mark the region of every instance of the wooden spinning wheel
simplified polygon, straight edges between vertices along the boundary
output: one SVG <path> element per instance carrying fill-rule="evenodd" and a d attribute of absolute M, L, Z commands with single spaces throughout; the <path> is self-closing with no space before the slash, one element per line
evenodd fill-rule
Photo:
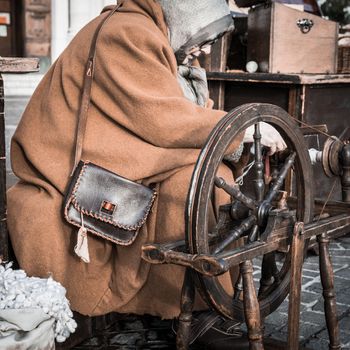
<path fill-rule="evenodd" d="M 325 313 L 330 341 L 330 349 L 340 350 L 332 267 L 328 250 L 328 232 L 339 236 L 349 231 L 350 223 L 349 203 L 350 199 L 350 143 L 331 139 L 317 157 L 329 171 L 329 176 L 340 176 L 343 190 L 343 202 L 330 203 L 314 200 L 312 180 L 313 176 L 310 158 L 300 127 L 282 108 L 268 104 L 245 104 L 231 111 L 221 120 L 211 133 L 199 156 L 192 176 L 186 205 L 185 220 L 185 240 L 163 244 L 148 244 L 143 247 L 142 257 L 152 264 L 177 264 L 187 268 L 182 292 L 177 341 L 177 349 L 188 349 L 195 293 L 195 287 L 210 307 L 226 318 L 245 321 L 248 329 L 249 346 L 250 350 L 260 350 L 264 348 L 261 326 L 261 319 L 273 312 L 289 294 L 288 350 L 298 349 L 300 295 L 301 291 L 301 270 L 309 239 L 316 236 L 320 251 L 320 271 L 325 303 Z M 232 142 L 251 126 L 255 129 L 253 140 L 244 156 L 249 156 L 251 161 L 245 186 L 241 186 L 234 176 L 229 180 L 219 177 L 219 168 L 224 164 L 234 168 L 228 151 Z M 287 149 L 268 158 L 261 143 L 262 133 L 261 122 L 270 124 L 279 132 L 287 145 Z M 215 228 L 209 221 L 212 199 L 219 190 L 229 195 L 230 201 L 219 207 Z M 253 279 L 253 261 L 261 266 L 261 277 L 257 286 Z M 232 285 L 229 293 L 219 277 L 230 272 Z M 233 270 L 239 273 L 233 279 Z"/>
<path fill-rule="evenodd" d="M 307 185 L 312 176 L 312 169 L 303 137 L 296 124 L 285 111 L 275 105 L 261 104 L 248 104 L 240 107 L 230 112 L 216 127 L 211 134 L 196 164 L 191 183 L 186 214 L 186 234 L 190 253 L 199 255 L 224 254 L 232 242 L 242 237 L 246 237 L 246 244 L 254 242 L 258 237 L 266 240 L 274 226 L 267 224 L 269 214 L 276 208 L 276 200 L 289 172 L 292 171 L 296 178 L 296 187 L 293 194 L 298 199 L 292 210 L 284 209 L 282 215 L 289 216 L 295 220 L 307 223 L 311 220 L 313 203 L 312 186 Z M 230 186 L 216 176 L 217 169 L 222 162 L 226 150 L 235 138 L 251 125 L 256 125 L 256 132 L 254 140 L 254 153 L 253 179 L 250 183 L 255 189 L 255 198 L 246 196 L 240 189 L 238 185 Z M 264 255 L 262 262 L 262 275 L 259 298 L 261 316 L 265 317 L 276 309 L 286 297 L 289 291 L 290 267 L 290 255 L 289 250 L 285 255 L 283 265 L 278 269 L 275 258 L 276 251 L 272 251 Z M 288 155 L 275 175 L 274 180 L 269 189 L 264 183 L 263 151 L 260 140 L 258 122 L 266 122 L 272 125 L 280 132 L 288 147 Z M 236 299 L 228 294 L 221 285 L 217 277 L 209 277 L 197 272 L 198 286 L 201 294 L 210 305 L 226 317 L 233 319 L 244 320 L 243 303 L 238 296 L 239 282 L 234 287 L 236 291 Z M 230 194 L 236 207 L 236 212 L 243 212 L 243 216 L 239 217 L 239 213 L 235 215 L 239 220 L 226 217 L 219 221 L 214 233 L 208 230 L 208 213 L 212 191 L 215 185 Z M 228 211 L 218 214 L 225 217 Z M 211 264 L 203 267 L 210 269 Z M 232 225 L 228 224 L 231 219 Z M 214 246 L 211 242 L 215 241 Z"/>

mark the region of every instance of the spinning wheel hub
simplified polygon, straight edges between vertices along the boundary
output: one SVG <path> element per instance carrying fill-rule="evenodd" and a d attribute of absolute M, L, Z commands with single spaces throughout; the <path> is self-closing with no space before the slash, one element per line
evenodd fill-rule
<path fill-rule="evenodd" d="M 343 168 L 350 168 L 350 143 L 346 143 L 343 147 L 340 154 L 340 161 Z"/>
<path fill-rule="evenodd" d="M 322 154 L 322 164 L 325 174 L 329 177 L 340 176 L 342 168 L 340 163 L 341 155 L 344 145 L 344 143 L 338 139 L 334 137 L 330 137 L 325 142 Z"/>
<path fill-rule="evenodd" d="M 349 203 L 350 201 L 350 144 L 346 143 L 343 147 L 341 151 L 340 158 L 340 160 L 342 168 L 341 180 L 342 188 L 342 197 L 344 202 Z"/>
<path fill-rule="evenodd" d="M 231 206 L 230 213 L 231 218 L 234 220 L 241 220 L 245 218 L 249 215 L 250 209 L 238 201 L 234 201 Z"/>
<path fill-rule="evenodd" d="M 264 227 L 266 226 L 269 215 L 269 214 L 273 208 L 273 206 L 267 201 L 263 201 L 259 206 L 257 214 L 257 222 L 259 227 Z"/>

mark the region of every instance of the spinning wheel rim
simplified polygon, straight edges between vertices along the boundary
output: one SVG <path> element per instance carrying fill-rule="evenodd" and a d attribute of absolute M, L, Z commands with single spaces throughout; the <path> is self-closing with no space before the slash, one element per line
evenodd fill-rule
<path fill-rule="evenodd" d="M 225 116 L 212 131 L 199 157 L 193 173 L 187 203 L 185 216 L 186 220 L 186 240 L 191 254 L 209 254 L 209 245 L 207 223 L 205 219 L 208 209 L 208 194 L 213 185 L 215 174 L 224 154 L 221 149 L 225 150 L 234 137 L 249 126 L 258 122 L 270 122 L 284 137 L 288 146 L 293 148 L 297 152 L 296 163 L 296 168 L 303 171 L 297 171 L 298 183 L 298 211 L 297 218 L 307 223 L 311 220 L 313 212 L 313 199 L 312 186 L 307 186 L 307 180 L 312 173 L 311 165 L 303 137 L 299 130 L 297 125 L 281 107 L 268 104 L 247 104 L 234 109 Z M 196 272 L 196 282 L 201 295 L 210 305 L 220 313 L 229 318 L 244 321 L 242 302 L 235 301 L 224 292 L 222 286 L 217 282 L 217 278 L 206 277 Z M 275 310 L 285 298 L 288 293 L 289 279 L 289 268 L 282 273 L 283 278 L 278 288 L 272 291 L 270 295 L 260 300 L 260 308 L 261 316 L 264 317 Z M 288 267 L 288 259 L 284 265 Z"/>

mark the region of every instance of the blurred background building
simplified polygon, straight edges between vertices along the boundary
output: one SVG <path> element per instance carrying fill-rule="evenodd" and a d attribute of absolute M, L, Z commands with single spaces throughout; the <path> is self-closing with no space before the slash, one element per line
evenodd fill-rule
<path fill-rule="evenodd" d="M 39 57 L 41 70 L 39 74 L 29 75 L 19 78 L 14 76 L 4 77 L 7 81 L 5 85 L 7 96 L 14 95 L 31 95 L 42 75 L 46 71 L 68 44 L 74 36 L 86 23 L 99 14 L 103 7 L 107 5 L 116 4 L 116 0 L 0 0 L 0 56 L 7 57 Z M 271 0 L 280 2 L 303 5 L 304 10 L 320 15 L 322 10 L 324 15 L 343 24 L 350 23 L 350 9 L 349 0 Z M 229 0 L 233 12 L 245 14 L 249 9 L 240 9 L 236 6 L 234 0 Z"/>
<path fill-rule="evenodd" d="M 116 0 L 0 0 L 0 56 L 8 57 L 12 56 L 33 57 L 40 57 L 42 70 L 45 71 L 51 63 L 56 59 L 72 38 L 86 23 L 99 14 L 101 10 L 104 6 L 116 3 Z M 324 15 L 343 24 L 350 22 L 350 7 L 349 0 L 318 0 Z M 288 3 L 303 4 L 306 11 L 311 6 L 317 6 L 316 0 L 279 0 L 277 1 Z M 234 1 L 230 0 L 231 5 L 234 7 Z"/>
<path fill-rule="evenodd" d="M 10 141 L 24 110 L 32 94 L 46 71 L 68 44 L 75 34 L 88 22 L 99 14 L 104 6 L 116 3 L 116 0 L 0 0 L 0 56 L 7 57 L 40 57 L 40 73 L 20 75 L 3 75 L 5 84 L 6 146 L 6 154 L 10 155 Z M 11 170 L 9 156 L 6 160 L 8 175 L 8 184 L 12 185 L 15 180 Z"/>
<path fill-rule="evenodd" d="M 0 0 L 0 56 L 6 56 L 41 57 L 41 62 L 42 70 L 46 70 L 49 65 L 56 59 L 72 38 L 86 23 L 99 14 L 102 8 L 107 5 L 116 3 L 116 0 Z"/>

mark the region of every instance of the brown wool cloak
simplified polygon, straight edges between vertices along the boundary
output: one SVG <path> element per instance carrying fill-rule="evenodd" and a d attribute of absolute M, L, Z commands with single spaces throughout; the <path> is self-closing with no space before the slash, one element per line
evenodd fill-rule
<path fill-rule="evenodd" d="M 156 183 L 159 194 L 149 218 L 133 245 L 125 248 L 89 235 L 90 264 L 83 263 L 73 252 L 76 239 L 76 229 L 63 221 L 62 200 L 73 164 L 74 140 L 85 66 L 92 37 L 98 24 L 109 12 L 103 13 L 81 30 L 44 77 L 34 94 L 13 137 L 11 153 L 13 170 L 20 180 L 8 193 L 8 222 L 11 239 L 19 265 L 31 275 L 46 277 L 50 274 L 65 286 L 73 309 L 85 315 L 104 314 L 111 311 L 155 314 L 169 319 L 179 314 L 179 298 L 184 269 L 177 266 L 151 266 L 140 259 L 141 246 L 148 242 L 164 242 L 184 237 L 184 207 L 193 165 L 209 133 L 225 113 L 197 106 L 185 98 L 177 81 L 177 67 L 175 57 L 169 44 L 161 7 L 153 0 L 127 0 L 119 11 L 105 25 L 98 39 L 94 83 L 82 158 L 91 161 L 132 180 L 142 180 L 144 184 Z"/>

